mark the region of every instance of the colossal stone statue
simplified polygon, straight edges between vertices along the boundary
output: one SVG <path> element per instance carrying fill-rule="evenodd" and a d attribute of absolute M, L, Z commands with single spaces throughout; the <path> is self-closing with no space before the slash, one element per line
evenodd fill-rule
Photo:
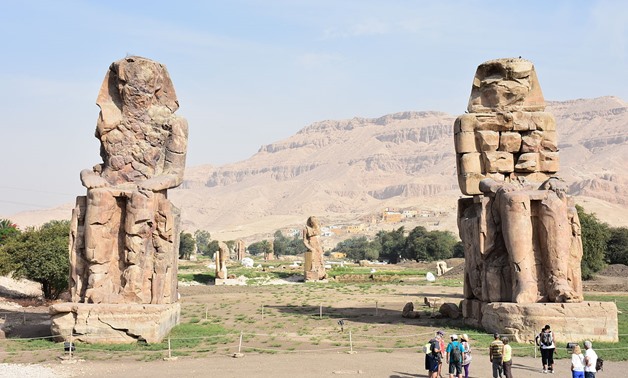
<path fill-rule="evenodd" d="M 579 222 L 573 199 L 566 194 L 566 186 L 555 175 L 559 168 L 558 149 L 555 120 L 551 114 L 544 112 L 545 104 L 533 64 L 524 59 L 497 59 L 480 64 L 475 74 L 467 113 L 457 118 L 454 127 L 455 146 L 459 184 L 462 192 L 473 197 L 461 198 L 458 203 L 458 225 L 465 252 L 465 273 L 463 311 L 466 323 L 487 328 L 492 332 L 498 331 L 533 335 L 541 326 L 515 328 L 517 316 L 495 316 L 496 307 L 485 304 L 507 302 L 521 304 L 521 306 L 501 306 L 509 311 L 537 311 L 536 306 L 524 304 L 551 303 L 577 303 L 583 301 L 580 265 L 583 256 Z M 500 329 L 495 323 L 498 318 L 509 324 L 510 329 Z M 528 324 L 534 324 L 533 316 L 529 314 Z M 538 320 L 544 324 L 549 321 L 541 316 Z"/>
<path fill-rule="evenodd" d="M 533 64 L 521 59 L 502 59 L 487 62 L 479 66 L 475 76 L 467 114 L 457 118 L 455 128 L 458 174 L 462 192 L 475 197 L 461 199 L 459 203 L 459 228 L 467 256 L 474 256 L 466 261 L 466 297 L 488 301 L 499 301 L 523 303 L 544 302 L 582 302 L 582 291 L 579 266 L 582 254 L 577 213 L 572 200 L 566 193 L 561 181 L 552 176 L 558 169 L 558 155 L 554 118 L 548 113 L 543 112 L 545 105 Z"/>
<path fill-rule="evenodd" d="M 303 231 L 303 241 L 308 251 L 305 252 L 305 260 L 304 265 L 305 281 L 316 281 L 325 279 L 327 276 L 324 265 L 322 247 L 319 240 L 320 230 L 320 224 L 315 216 L 310 216 L 307 220 L 306 227 Z"/>
<path fill-rule="evenodd" d="M 182 182 L 185 165 L 188 129 L 186 120 L 173 114 L 179 107 L 174 88 L 166 68 L 161 64 L 142 57 L 131 56 L 112 63 L 107 73 L 97 99 L 100 110 L 95 135 L 101 142 L 100 154 L 103 161 L 90 169 L 83 170 L 80 175 L 82 184 L 87 188 L 87 197 L 77 197 L 77 205 L 73 214 L 71 236 L 71 271 L 70 284 L 73 303 L 92 304 L 170 304 L 178 302 L 177 283 L 177 264 L 179 240 L 179 211 L 167 198 L 167 189 L 176 187 Z"/>

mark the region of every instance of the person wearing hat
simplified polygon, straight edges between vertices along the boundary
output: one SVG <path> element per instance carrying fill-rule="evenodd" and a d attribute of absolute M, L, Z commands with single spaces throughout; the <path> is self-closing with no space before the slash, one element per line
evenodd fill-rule
<path fill-rule="evenodd" d="M 461 344 L 463 345 L 465 352 L 464 350 L 463 357 L 463 364 L 462 362 L 464 373 L 464 378 L 469 378 L 469 369 L 472 358 L 471 353 L 471 349 L 469 336 L 467 334 L 463 334 L 461 337 Z"/>
<path fill-rule="evenodd" d="M 434 338 L 430 339 L 429 344 L 428 342 L 429 347 L 425 351 L 426 355 L 425 360 L 425 368 L 428 372 L 428 378 L 438 378 L 439 370 L 441 366 L 442 354 L 443 349 L 441 349 L 442 337 L 445 333 L 442 331 L 438 331 Z"/>
<path fill-rule="evenodd" d="M 503 351 L 504 345 L 500 338 L 499 333 L 493 333 L 494 341 L 490 343 L 489 350 L 489 357 L 492 364 L 493 378 L 502 378 L 503 370 Z"/>
<path fill-rule="evenodd" d="M 458 336 L 455 334 L 450 335 L 451 341 L 448 345 L 446 351 L 447 359 L 449 366 L 449 378 L 454 378 L 454 376 L 458 378 L 462 378 L 462 370 L 463 354 L 465 351 L 464 347 L 458 340 Z"/>

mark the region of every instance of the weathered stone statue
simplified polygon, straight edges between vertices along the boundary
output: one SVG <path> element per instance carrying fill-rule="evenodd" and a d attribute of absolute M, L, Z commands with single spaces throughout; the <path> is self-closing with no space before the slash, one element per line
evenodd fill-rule
<path fill-rule="evenodd" d="M 132 56 L 114 62 L 108 70 L 97 99 L 100 111 L 95 134 L 101 143 L 100 153 L 103 162 L 81 172 L 81 182 L 87 189 L 87 197 L 77 197 L 77 205 L 73 214 L 71 237 L 71 271 L 70 284 L 73 303 L 102 304 L 101 309 L 107 304 L 173 304 L 178 301 L 177 284 L 177 264 L 179 240 L 179 211 L 167 198 L 167 189 L 176 187 L 181 183 L 185 166 L 188 129 L 187 122 L 174 114 L 179 107 L 173 85 L 165 66 L 145 58 Z M 96 313 L 94 308 L 84 310 Z"/>
<path fill-rule="evenodd" d="M 437 276 L 441 276 L 452 269 L 454 268 L 452 267 L 448 267 L 446 262 L 444 261 L 438 261 L 436 264 L 437 272 Z"/>
<path fill-rule="evenodd" d="M 214 259 L 216 267 L 215 274 L 216 279 L 227 279 L 227 267 L 226 263 L 229 258 L 229 249 L 227 244 L 221 241 L 217 244 L 219 244 L 219 250 L 214 253 Z"/>
<path fill-rule="evenodd" d="M 238 261 L 243 261 L 241 260 L 245 257 L 246 251 L 246 247 L 244 241 L 240 239 L 239 238 L 236 242 L 235 250 L 236 252 L 236 258 L 234 258 Z"/>
<path fill-rule="evenodd" d="M 310 216 L 307 220 L 306 227 L 303 231 L 303 241 L 308 251 L 305 252 L 305 260 L 304 265 L 305 281 L 316 281 L 325 279 L 327 276 L 324 265 L 323 254 L 323 250 L 319 240 L 320 230 L 320 224 L 315 216 Z"/>
<path fill-rule="evenodd" d="M 494 331 L 533 335 L 542 325 L 518 328 L 513 312 L 526 311 L 536 307 L 522 304 L 553 303 L 577 303 L 583 301 L 580 265 L 583 256 L 579 222 L 573 199 L 566 194 L 566 186 L 556 175 L 559 165 L 555 120 L 551 114 L 544 112 L 545 104 L 533 64 L 523 59 L 497 59 L 479 65 L 474 79 L 467 113 L 457 118 L 454 127 L 459 184 L 462 192 L 473 197 L 460 199 L 458 203 L 458 227 L 465 251 L 465 277 L 463 311 L 467 323 L 477 326 L 481 325 Z M 510 316 L 496 316 L 497 307 L 491 304 L 513 302 L 522 306 L 507 307 Z M 495 319 L 508 324 L 512 329 L 499 329 Z M 535 323 L 530 315 L 527 324 Z M 538 321 L 548 323 L 547 318 Z"/>

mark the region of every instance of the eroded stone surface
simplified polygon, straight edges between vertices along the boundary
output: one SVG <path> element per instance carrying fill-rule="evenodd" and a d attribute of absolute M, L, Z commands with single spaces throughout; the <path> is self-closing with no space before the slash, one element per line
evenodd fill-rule
<path fill-rule="evenodd" d="M 101 143 L 100 154 L 103 162 L 81 172 L 81 182 L 87 189 L 87 195 L 78 197 L 71 221 L 70 252 L 71 266 L 70 288 L 73 302 L 89 304 L 172 304 L 178 302 L 177 281 L 177 265 L 179 242 L 179 210 L 167 199 L 167 190 L 181 185 L 185 165 L 188 129 L 186 120 L 174 114 L 179 107 L 173 85 L 164 65 L 145 58 L 133 56 L 112 63 L 105 77 L 97 99 L 100 111 L 95 134 Z M 125 328 L 137 327 L 135 318 L 129 317 Z M 115 314 L 120 319 L 124 319 L 124 314 Z M 164 327 L 158 323 L 153 327 Z"/>
<path fill-rule="evenodd" d="M 545 103 L 533 64 L 523 59 L 498 59 L 484 63 L 478 67 L 474 80 L 467 113 L 457 118 L 454 127 L 454 134 L 460 187 L 463 193 L 469 195 L 481 194 L 479 184 L 482 179 L 489 178 L 509 182 L 514 181 L 519 177 L 530 178 L 530 173 L 534 173 L 533 179 L 540 183 L 550 178 L 559 168 L 558 154 L 548 157 L 540 154 L 558 151 L 555 128 L 555 120 L 551 114 L 544 112 Z M 482 158 L 478 167 L 475 154 L 480 154 Z"/>
<path fill-rule="evenodd" d="M 539 303 L 525 304 L 503 303 L 490 303 L 483 307 L 483 312 L 481 318 L 481 325 L 486 331 L 513 335 L 515 342 L 533 342 L 535 337 L 545 324 L 550 324 L 557 339 L 562 342 L 586 340 L 585 339 L 604 342 L 618 342 L 618 327 L 617 308 L 614 302 L 582 302 L 580 303 Z"/>
<path fill-rule="evenodd" d="M 57 341 L 68 341 L 72 332 L 72 340 L 78 342 L 124 344 L 145 341 L 149 343 L 159 343 L 179 321 L 180 307 L 179 303 L 159 305 L 143 304 L 95 304 L 73 303 L 63 303 L 50 306 L 51 323 L 51 330 Z"/>
<path fill-rule="evenodd" d="M 474 196 L 458 200 L 458 226 L 465 252 L 464 302 L 460 305 L 466 324 L 493 332 L 513 333 L 518 341 L 530 341 L 544 324 L 551 324 L 554 332 L 563 332 L 566 338 L 617 341 L 617 314 L 615 305 L 583 302 L 581 275 L 582 246 L 580 225 L 573 199 L 566 194 L 566 185 L 554 175 L 559 168 L 555 121 L 551 115 L 543 112 L 545 106 L 532 64 L 518 59 L 501 59 L 483 64 L 478 68 L 469 104 L 469 113 L 459 117 L 454 126 L 455 133 L 474 132 L 481 143 L 476 143 L 477 152 L 469 152 L 457 147 L 459 181 L 462 193 Z M 477 167 L 476 154 L 483 156 L 479 173 Z M 495 151 L 495 133 L 499 133 L 499 145 Z"/>
<path fill-rule="evenodd" d="M 566 193 L 566 186 L 558 178 L 548 178 L 559 168 L 554 118 L 543 112 L 545 105 L 532 63 L 521 59 L 499 59 L 481 64 L 476 73 L 467 114 L 459 117 L 454 126 L 454 131 L 459 133 L 475 132 L 477 152 L 458 153 L 458 168 L 462 192 L 475 197 L 460 199 L 458 207 L 458 226 L 465 250 L 465 298 L 488 303 L 497 302 L 535 303 L 540 302 L 579 302 L 583 300 L 580 273 L 582 253 L 580 226 L 573 200 Z M 476 154 L 482 154 L 479 173 Z"/>

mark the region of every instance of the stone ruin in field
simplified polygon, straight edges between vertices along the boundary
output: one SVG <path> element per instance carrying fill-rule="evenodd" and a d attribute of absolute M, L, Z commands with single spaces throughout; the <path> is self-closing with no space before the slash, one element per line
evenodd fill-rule
<path fill-rule="evenodd" d="M 323 280 L 327 278 L 323 256 L 323 251 L 319 237 L 321 232 L 318 219 L 314 216 L 310 216 L 306 222 L 306 226 L 302 232 L 303 242 L 307 249 L 304 258 L 304 274 L 306 282 Z"/>
<path fill-rule="evenodd" d="M 188 131 L 187 120 L 174 114 L 179 106 L 173 85 L 165 66 L 145 58 L 133 56 L 111 63 L 97 98 L 100 109 L 95 135 L 101 142 L 100 154 L 103 162 L 81 172 L 81 182 L 87 189 L 87 195 L 78 197 L 72 217 L 70 255 L 71 262 L 70 283 L 72 302 L 53 305 L 51 309 L 53 334 L 62 339 L 68 339 L 71 333 L 75 341 L 125 343 L 140 340 L 157 343 L 178 323 L 180 310 L 177 288 L 177 269 L 180 211 L 168 200 L 167 190 L 181 184 L 185 166 Z"/>
<path fill-rule="evenodd" d="M 613 303 L 583 302 L 580 265 L 583 253 L 578 215 L 573 200 L 566 192 L 566 186 L 556 175 L 560 168 L 555 117 L 544 111 L 545 103 L 533 64 L 524 59 L 497 59 L 480 64 L 475 74 L 467 113 L 457 118 L 454 127 L 455 148 L 459 186 L 465 196 L 458 201 L 458 225 L 465 252 L 465 271 L 463 313 L 466 323 L 495 332 L 514 334 L 517 340 L 530 340 L 546 324 L 551 324 L 554 331 L 574 340 L 585 338 L 617 342 L 617 311 Z"/>

